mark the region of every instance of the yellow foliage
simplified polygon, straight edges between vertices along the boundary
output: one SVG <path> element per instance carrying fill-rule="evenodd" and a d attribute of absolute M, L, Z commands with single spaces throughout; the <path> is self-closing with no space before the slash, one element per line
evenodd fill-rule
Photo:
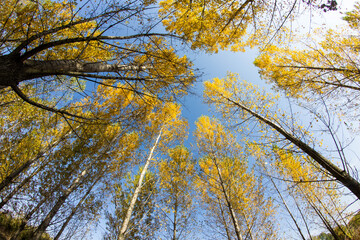
<path fill-rule="evenodd" d="M 274 213 L 274 208 L 271 200 L 265 197 L 261 178 L 256 176 L 253 169 L 248 169 L 247 159 L 248 155 L 244 153 L 242 148 L 237 142 L 235 136 L 228 131 L 218 120 L 210 118 L 206 116 L 201 116 L 196 123 L 197 127 L 195 133 L 196 141 L 199 151 L 201 157 L 199 161 L 200 172 L 196 184 L 199 193 L 209 212 L 210 217 L 221 216 L 224 210 L 229 217 L 230 212 L 230 208 L 234 209 L 237 218 L 242 232 L 246 232 L 250 226 L 257 226 L 253 229 L 254 239 L 268 233 L 275 237 L 274 227 L 271 220 Z M 258 220 L 263 224 L 252 224 Z M 222 205 L 223 210 L 219 209 L 219 204 Z"/>
<path fill-rule="evenodd" d="M 0 9 L 0 25 L 3 30 L 1 38 L 5 39 L 5 46 L 0 47 L 2 51 L 8 48 L 15 48 L 21 42 L 26 40 L 31 36 L 35 35 L 44 31 L 58 27 L 80 19 L 73 16 L 73 10 L 77 7 L 71 2 L 65 1 L 61 2 L 45 1 L 38 2 L 27 0 L 4 0 Z M 98 42 L 86 42 L 81 42 L 52 47 L 52 51 L 46 51 L 37 55 L 37 59 L 47 60 L 64 59 L 80 59 L 92 61 L 99 60 L 108 60 L 111 55 L 110 48 Z M 53 41 L 69 38 L 96 36 L 100 34 L 96 29 L 96 22 L 92 21 L 76 25 L 70 28 L 52 33 L 45 36 L 32 42 L 28 47 L 33 47 Z"/>
<path fill-rule="evenodd" d="M 288 95 L 296 98 L 313 99 L 320 95 L 324 97 L 340 99 L 346 94 L 346 91 L 354 90 L 358 91 L 359 78 L 358 69 L 359 64 L 358 49 L 360 45 L 360 41 L 358 37 L 348 33 L 349 29 L 344 28 L 336 31 L 332 30 L 325 32 L 318 30 L 317 33 L 300 40 L 292 44 L 299 48 L 284 45 L 278 46 L 272 45 L 266 48 L 254 62 L 256 66 L 260 68 L 260 73 L 263 78 L 274 84 L 276 89 L 284 91 Z M 320 36 L 322 40 L 319 43 L 318 39 Z"/>
<path fill-rule="evenodd" d="M 271 35 L 272 29 L 274 26 L 274 22 L 268 22 L 272 14 L 278 15 L 272 11 L 274 2 L 270 1 L 259 1 L 245 0 L 237 1 L 215 0 L 205 0 L 207 1 L 197 0 L 190 1 L 182 0 L 164 0 L 160 2 L 160 9 L 159 14 L 166 29 L 183 37 L 190 42 L 193 49 L 204 49 L 209 52 L 216 52 L 220 49 L 222 50 L 243 51 L 247 45 L 251 47 L 261 41 L 265 42 L 267 37 Z M 284 10 L 290 6 L 282 6 Z"/>

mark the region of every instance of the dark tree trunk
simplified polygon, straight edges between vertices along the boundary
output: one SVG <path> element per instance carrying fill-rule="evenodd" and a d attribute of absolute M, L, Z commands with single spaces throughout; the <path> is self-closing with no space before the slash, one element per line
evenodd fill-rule
<path fill-rule="evenodd" d="M 20 57 L 15 55 L 3 55 L 5 56 L 0 56 L 0 89 L 3 88 L 10 86 L 17 85 L 19 81 L 20 78 L 21 80 L 22 70 L 23 66 L 20 60 Z"/>

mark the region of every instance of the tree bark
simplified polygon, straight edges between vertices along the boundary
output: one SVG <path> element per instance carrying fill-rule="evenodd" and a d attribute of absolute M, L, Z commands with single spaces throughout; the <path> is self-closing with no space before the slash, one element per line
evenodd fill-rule
<path fill-rule="evenodd" d="M 3 55 L 5 56 L 0 56 L 0 89 L 10 86 L 14 85 L 18 85 L 19 79 L 21 79 L 21 74 L 22 64 L 20 60 L 20 57 L 16 55 Z"/>
<path fill-rule="evenodd" d="M 174 214 L 173 229 L 173 236 L 172 240 L 176 240 L 177 238 L 176 232 L 177 230 L 177 220 L 178 204 L 178 199 L 176 195 L 174 210 Z M 176 194 L 177 196 L 177 193 Z"/>
<path fill-rule="evenodd" d="M 110 64 L 106 62 L 86 62 L 78 60 L 60 60 L 44 61 L 30 60 L 26 60 L 24 64 L 24 68 L 25 76 L 29 76 L 29 78 L 33 78 L 35 76 L 61 75 L 66 75 L 66 73 L 99 73 L 108 72 L 131 71 L 143 71 L 150 67 L 146 66 L 117 64 L 117 63 Z"/>
<path fill-rule="evenodd" d="M 78 60 L 43 60 L 45 61 L 37 60 L 29 60 L 21 61 L 20 56 L 9 55 L 0 56 L 0 89 L 3 88 L 13 86 L 17 86 L 20 82 L 37 78 L 55 75 L 71 75 L 85 73 L 112 73 L 132 71 L 139 72 L 152 68 L 151 66 L 135 65 L 127 65 L 118 63 L 98 62 L 86 62 Z"/>
<path fill-rule="evenodd" d="M 217 198 L 219 206 L 220 212 L 221 212 L 221 216 L 224 222 L 226 232 L 228 240 L 231 240 L 231 237 L 229 229 L 225 218 L 224 211 L 221 205 L 221 202 L 219 198 Z"/>

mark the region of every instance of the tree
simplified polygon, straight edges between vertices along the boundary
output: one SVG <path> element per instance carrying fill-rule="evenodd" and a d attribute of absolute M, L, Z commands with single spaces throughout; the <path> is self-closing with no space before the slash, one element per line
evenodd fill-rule
<path fill-rule="evenodd" d="M 360 16 L 360 3 L 356 3 L 353 11 L 346 13 L 344 18 L 349 26 L 338 30 L 331 29 L 326 31 L 318 30 L 310 36 L 294 38 L 293 42 L 285 46 L 271 45 L 265 49 L 255 61 L 255 65 L 260 68 L 260 75 L 269 82 L 274 84 L 277 89 L 282 91 L 294 98 L 301 99 L 315 103 L 320 100 L 327 102 L 330 109 L 336 111 L 345 118 L 358 117 L 356 110 L 358 104 L 359 92 L 359 67 L 358 52 L 360 43 L 358 37 L 360 29 L 358 23 Z"/>
<path fill-rule="evenodd" d="M 154 143 L 154 144 L 149 153 L 149 155 L 141 172 L 137 182 L 135 187 L 134 185 L 134 191 L 131 196 L 128 207 L 125 214 L 120 228 L 117 237 L 118 240 L 124 240 L 124 239 L 129 237 L 129 226 L 130 220 L 133 214 L 135 206 L 138 201 L 138 197 L 143 187 L 146 174 L 155 150 L 159 142 L 162 133 L 162 129 L 160 129 L 160 131 Z"/>
<path fill-rule="evenodd" d="M 194 224 L 192 218 L 194 217 L 195 207 L 194 179 L 195 175 L 194 163 L 191 158 L 189 150 L 183 146 L 177 146 L 168 150 L 168 158 L 163 159 L 158 163 L 159 179 L 159 202 L 158 202 L 162 217 L 159 221 L 160 225 L 165 227 L 166 234 L 165 237 L 174 240 L 185 239 L 188 233 Z"/>
<path fill-rule="evenodd" d="M 275 226 L 272 224 L 274 211 L 272 200 L 265 196 L 261 177 L 256 177 L 253 170 L 248 169 L 247 160 L 247 155 L 236 141 L 235 136 L 228 131 L 215 119 L 211 119 L 206 116 L 201 116 L 196 124 L 197 128 L 195 134 L 197 144 L 201 158 L 199 162 L 200 174 L 199 172 L 198 188 L 209 215 L 222 223 L 228 239 L 232 239 L 233 232 L 237 239 L 246 239 L 273 238 L 276 236 Z"/>
<path fill-rule="evenodd" d="M 49 225 L 53 225 L 52 220 L 59 215 L 63 216 L 55 222 L 58 227 L 69 213 L 66 221 L 70 221 L 75 214 L 79 215 L 89 213 L 87 217 L 92 219 L 98 215 L 99 208 L 104 201 L 101 197 L 101 190 L 96 198 L 87 191 L 97 185 L 97 190 L 101 189 L 101 179 L 113 174 L 114 170 L 109 170 L 114 167 L 118 173 L 128 166 L 127 162 L 132 159 L 131 152 L 136 146 L 136 138 L 133 133 L 128 133 L 117 124 L 84 125 L 75 122 L 70 125 L 62 121 L 65 131 L 57 125 L 57 129 L 60 133 L 64 131 L 66 136 L 59 134 L 52 136 L 59 142 L 52 148 L 44 147 L 45 153 L 38 159 L 25 167 L 20 167 L 21 171 L 15 168 L 18 175 L 13 178 L 6 187 L 11 191 L 2 202 L 2 206 L 9 210 L 12 204 L 17 204 L 21 209 L 11 209 L 16 213 L 23 216 L 24 228 L 29 221 L 34 225 L 40 225 L 37 233 L 43 232 Z M 33 135 L 43 140 L 54 132 L 48 129 L 48 133 L 43 135 Z M 77 205 L 78 201 L 82 201 L 81 206 L 77 207 L 75 212 L 71 208 L 73 204 Z M 19 146 L 26 152 L 27 145 L 22 146 L 20 141 Z M 36 130 L 47 132 L 42 127 L 48 127 L 45 125 Z M 25 136 L 30 133 L 24 131 Z M 88 197 L 94 199 L 89 202 Z M 121 98 L 116 99 L 121 103 Z M 77 198 L 84 198 L 83 201 Z"/>
<path fill-rule="evenodd" d="M 174 36 L 169 34 L 152 32 L 157 21 L 146 13 L 151 7 L 152 1 L 136 1 L 120 4 L 109 1 L 96 6 L 88 2 L 82 3 L 75 1 L 54 2 L 50 1 L 7 0 L 2 4 L 1 13 L 0 59 L 2 63 L 0 67 L 0 86 L 2 86 L 2 94 L 10 88 L 22 100 L 35 106 L 65 116 L 93 119 L 96 114 L 90 114 L 86 117 L 77 115 L 75 107 L 70 105 L 72 97 L 87 96 L 93 85 L 100 85 L 132 91 L 137 98 L 147 95 L 164 99 L 168 99 L 184 93 L 194 80 L 191 65 L 186 56 L 180 57 L 176 55 L 174 48 L 168 45 L 166 39 Z M 123 26 L 127 31 L 116 31 L 116 26 Z M 143 26 L 134 31 L 136 25 Z M 115 32 L 115 36 L 110 36 L 110 32 Z M 51 103 L 42 103 L 48 99 Z M 92 112 L 91 105 L 87 110 Z"/>
<path fill-rule="evenodd" d="M 156 179 L 153 173 L 147 172 L 145 176 L 136 202 L 133 208 L 131 223 L 128 225 L 128 229 L 126 235 L 126 239 L 151 239 L 156 228 L 155 216 L 154 216 L 156 189 Z M 141 176 L 142 169 L 140 169 L 138 174 L 132 177 L 130 173 L 128 173 L 125 179 L 125 183 L 121 186 L 114 186 L 113 195 L 114 193 L 113 202 L 115 207 L 115 211 L 108 211 L 106 215 L 107 221 L 107 232 L 104 237 L 104 239 L 111 239 L 118 240 L 121 233 L 120 232 L 120 226 L 122 226 L 135 192 L 139 185 L 139 179 Z"/>
<path fill-rule="evenodd" d="M 275 133 L 275 139 L 280 136 L 285 138 L 285 144 L 291 144 L 308 156 L 313 162 L 330 176 L 335 179 L 353 193 L 360 200 L 360 184 L 350 173 L 346 167 L 340 168 L 329 159 L 313 148 L 309 140 L 302 140 L 303 137 L 309 135 L 307 131 L 303 130 L 298 126 L 290 126 L 290 130 L 285 128 L 289 125 L 285 123 L 281 125 L 281 121 L 286 121 L 286 119 L 282 119 L 277 116 L 285 116 L 285 113 L 277 112 L 271 112 L 270 106 L 273 105 L 273 99 L 264 94 L 261 94 L 257 88 L 250 84 L 238 81 L 236 75 L 230 74 L 224 79 L 214 79 L 214 82 L 205 82 L 205 97 L 207 102 L 215 105 L 224 118 L 235 123 L 242 119 L 246 121 L 249 117 L 255 119 L 263 129 L 260 131 Z"/>
<path fill-rule="evenodd" d="M 311 231 L 317 228 L 313 226 L 326 228 L 338 239 L 333 226 L 337 226 L 344 235 L 349 236 L 345 228 L 339 226 L 344 223 L 347 217 L 344 211 L 347 207 L 342 204 L 341 198 L 344 194 L 338 188 L 337 183 L 329 179 L 326 173 L 310 162 L 307 156 L 300 152 L 298 152 L 291 146 L 278 148 L 274 143 L 272 147 L 268 147 L 257 142 L 253 142 L 251 148 L 255 153 L 256 159 L 262 166 L 265 175 L 272 183 L 274 188 L 278 194 L 287 212 L 288 212 L 300 235 L 304 240 L 307 233 L 311 239 Z M 287 206 L 293 206 L 291 209 Z"/>
<path fill-rule="evenodd" d="M 179 139 L 182 140 L 184 137 L 183 133 L 186 132 L 186 128 L 187 122 L 182 119 L 181 116 L 180 106 L 176 104 L 172 103 L 165 103 L 156 107 L 153 112 L 148 115 L 148 118 L 143 131 L 145 138 L 149 137 L 151 139 L 155 134 L 156 138 L 150 150 L 149 155 L 146 160 L 139 177 L 137 185 L 135 187 L 129 202 L 128 208 L 124 214 L 122 221 L 117 233 L 117 239 L 124 239 L 128 237 L 129 227 L 132 223 L 131 224 L 131 219 L 134 212 L 134 209 L 138 200 L 138 197 L 142 190 L 143 182 L 147 171 L 153 158 L 154 153 L 157 148 L 164 149 L 164 146 L 168 146 L 175 141 Z M 162 136 L 164 139 L 163 141 L 159 141 Z M 144 145 L 147 146 L 148 144 Z"/>

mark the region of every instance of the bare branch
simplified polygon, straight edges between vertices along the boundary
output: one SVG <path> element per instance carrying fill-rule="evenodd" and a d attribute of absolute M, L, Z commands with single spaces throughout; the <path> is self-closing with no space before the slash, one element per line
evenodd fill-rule
<path fill-rule="evenodd" d="M 52 107 L 49 107 L 45 105 L 41 104 L 30 99 L 24 94 L 18 86 L 14 85 L 15 86 L 11 86 L 11 87 L 16 94 L 22 99 L 26 102 L 36 107 L 52 112 L 57 114 L 64 115 L 76 118 L 87 120 L 95 120 L 93 119 L 92 119 L 77 115 L 70 113 L 64 110 L 56 109 Z"/>

